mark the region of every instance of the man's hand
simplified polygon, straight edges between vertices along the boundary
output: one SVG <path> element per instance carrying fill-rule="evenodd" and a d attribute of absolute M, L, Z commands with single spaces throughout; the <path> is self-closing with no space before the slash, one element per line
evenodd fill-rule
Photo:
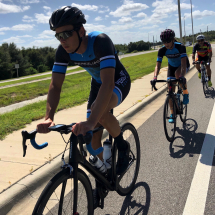
<path fill-rule="evenodd" d="M 37 132 L 40 133 L 46 133 L 50 132 L 48 128 L 49 127 L 53 126 L 56 124 L 50 119 L 48 119 L 43 122 L 37 125 Z"/>
<path fill-rule="evenodd" d="M 151 85 L 154 86 L 155 86 L 157 79 L 156 75 L 153 79 L 153 80 L 150 81 Z"/>
<path fill-rule="evenodd" d="M 85 136 L 87 132 L 94 129 L 94 125 L 93 125 L 88 121 L 83 121 L 85 122 L 80 122 L 75 124 L 72 128 L 72 131 L 77 137 L 79 134 L 83 134 L 81 135 Z"/>

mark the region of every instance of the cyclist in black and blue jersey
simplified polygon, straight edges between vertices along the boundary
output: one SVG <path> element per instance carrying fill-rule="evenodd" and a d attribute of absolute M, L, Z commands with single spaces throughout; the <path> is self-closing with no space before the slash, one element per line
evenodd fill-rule
<path fill-rule="evenodd" d="M 180 79 L 179 83 L 181 86 L 183 90 L 183 104 L 188 104 L 189 102 L 189 94 L 187 88 L 186 79 L 184 76 L 189 69 L 190 66 L 188 58 L 186 52 L 186 47 L 182 44 L 176 41 L 175 38 L 175 33 L 172 29 L 167 29 L 162 32 L 161 33 L 160 38 L 164 45 L 163 47 L 159 49 L 158 54 L 156 68 L 155 66 L 154 78 L 151 82 L 152 85 L 155 85 L 161 66 L 162 60 L 165 55 L 168 59 L 168 67 L 167 80 L 170 79 Z M 172 123 L 175 121 L 172 119 L 173 115 L 171 113 L 170 117 L 169 122 Z M 186 88 L 186 89 L 183 89 L 183 87 L 182 82 Z M 171 106 L 172 106 L 170 103 L 170 109 L 172 110 Z M 173 91 L 175 90 L 174 88 Z"/>
<path fill-rule="evenodd" d="M 119 151 L 117 166 L 117 173 L 120 174 L 125 171 L 129 163 L 129 154 L 130 146 L 123 138 L 120 126 L 116 118 L 110 112 L 110 110 L 119 105 L 120 105 L 129 93 L 131 83 L 129 75 L 119 60 L 114 46 L 110 38 L 104 33 L 97 31 L 92 32 L 86 35 L 86 31 L 83 25 L 86 23 L 85 17 L 81 10 L 75 7 L 65 6 L 53 12 L 53 13 L 49 21 L 50 29 L 56 32 L 55 36 L 61 42 L 56 51 L 55 62 L 52 71 L 52 78 L 48 93 L 47 104 L 47 109 L 44 123 L 38 124 L 37 128 L 38 132 L 43 133 L 49 132 L 48 127 L 54 125 L 54 115 L 59 102 L 62 85 L 64 81 L 68 63 L 71 62 L 84 68 L 92 76 L 91 83 L 91 90 L 89 96 L 87 108 L 87 120 L 76 124 L 72 129 L 75 135 L 83 134 L 97 127 L 99 123 L 104 126 L 115 140 Z M 102 131 L 94 134 L 92 141 L 92 147 L 95 149 L 99 148 L 101 144 Z M 100 153 L 99 157 L 102 161 L 102 156 Z"/>

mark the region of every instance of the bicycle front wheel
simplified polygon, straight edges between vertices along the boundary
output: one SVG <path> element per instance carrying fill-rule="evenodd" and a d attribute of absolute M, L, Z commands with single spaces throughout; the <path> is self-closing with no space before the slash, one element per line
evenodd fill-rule
<path fill-rule="evenodd" d="M 172 142 L 174 139 L 176 128 L 176 106 L 175 102 L 174 102 L 172 97 L 168 96 L 167 97 L 164 105 L 163 118 L 164 130 L 166 137 L 169 142 Z M 172 106 L 172 110 L 170 109 L 170 105 Z M 172 117 L 169 116 L 173 115 L 172 116 Z M 172 121 L 169 120 L 173 119 L 172 120 Z"/>
<path fill-rule="evenodd" d="M 205 96 L 206 96 L 208 88 L 208 82 L 204 79 L 206 78 L 202 78 L 203 91 Z"/>
<path fill-rule="evenodd" d="M 130 144 L 130 148 L 129 157 L 130 158 L 129 165 L 127 169 L 127 170 L 123 176 L 119 176 L 118 179 L 117 189 L 116 190 L 119 195 L 123 196 L 127 195 L 132 191 L 134 187 L 138 176 L 140 163 L 140 144 L 138 134 L 134 126 L 130 123 L 127 123 L 122 126 L 122 128 L 123 138 Z M 116 162 L 116 158 L 115 156 L 115 160 Z M 117 154 L 116 152 L 115 155 Z"/>
<path fill-rule="evenodd" d="M 74 199 L 74 181 L 72 175 L 70 175 L 69 169 L 65 169 L 60 172 L 50 180 L 40 196 L 36 204 L 32 215 L 68 215 L 79 214 L 90 215 L 94 214 L 92 188 L 88 178 L 86 177 L 84 172 L 78 169 L 77 174 L 78 182 L 77 197 L 77 211 L 73 211 Z"/>

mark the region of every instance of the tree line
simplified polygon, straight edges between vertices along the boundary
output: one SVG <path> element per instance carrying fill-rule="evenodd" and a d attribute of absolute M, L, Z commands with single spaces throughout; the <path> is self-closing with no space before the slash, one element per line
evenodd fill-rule
<path fill-rule="evenodd" d="M 26 48 L 22 47 L 20 50 L 15 43 L 3 43 L 0 47 L 0 80 L 3 80 L 17 77 L 17 72 L 15 68 L 15 64 L 19 64 L 18 73 L 19 77 L 39 73 L 41 73 L 52 70 L 53 64 L 54 64 L 55 56 L 56 49 L 50 47 L 46 47 L 36 48 L 38 47 Z M 118 54 L 133 53 L 133 52 L 144 51 L 152 49 L 154 45 L 157 46 L 162 44 L 162 42 L 151 43 L 149 42 L 145 42 L 143 40 L 135 42 L 131 42 L 127 44 L 116 44 L 114 45 L 116 49 Z M 215 31 L 211 31 L 195 33 L 194 38 L 194 42 L 196 42 L 196 36 L 200 34 L 204 34 L 207 41 L 215 40 Z M 186 36 L 186 41 L 193 42 L 192 35 L 188 35 L 190 36 Z M 70 63 L 69 66 L 74 65 Z"/>

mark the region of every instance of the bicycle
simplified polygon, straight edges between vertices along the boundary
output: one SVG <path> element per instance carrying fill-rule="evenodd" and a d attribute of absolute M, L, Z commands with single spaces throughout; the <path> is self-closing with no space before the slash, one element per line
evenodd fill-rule
<path fill-rule="evenodd" d="M 208 77 L 206 72 L 206 68 L 205 65 L 209 65 L 211 63 L 204 61 L 196 61 L 192 63 L 195 64 L 200 64 L 201 74 L 201 82 L 203 86 L 203 91 L 205 96 L 206 96 L 208 89 Z"/>
<path fill-rule="evenodd" d="M 164 105 L 163 115 L 163 119 L 164 129 L 165 135 L 168 141 L 171 142 L 174 140 L 176 128 L 176 123 L 177 115 L 179 115 L 182 122 L 183 124 L 186 120 L 187 114 L 187 105 L 183 104 L 183 98 L 182 100 L 183 95 L 183 91 L 179 84 L 177 84 L 173 83 L 179 81 L 179 79 L 170 79 L 168 80 L 156 80 L 156 82 L 165 82 L 169 83 L 169 89 Z M 172 87 L 175 86 L 178 88 L 177 93 L 173 92 Z M 172 119 L 173 119 L 173 123 L 169 123 L 170 116 L 171 114 L 172 114 L 171 120 Z M 156 85 L 152 85 L 152 89 L 153 91 L 153 87 L 156 91 L 158 89 L 154 86 Z M 170 107 L 170 103 L 172 107 L 172 112 L 171 112 Z M 184 88 L 186 87 L 184 86 L 183 86 Z"/>
<path fill-rule="evenodd" d="M 124 196 L 132 192 L 136 182 L 139 171 L 140 159 L 140 144 L 138 134 L 134 126 L 130 123 L 126 123 L 121 127 L 124 139 L 129 142 L 130 146 L 129 160 L 129 164 L 126 170 L 120 175 L 116 175 L 117 148 L 115 143 L 113 144 L 112 151 L 112 166 L 105 175 L 94 168 L 86 159 L 87 154 L 83 146 L 86 142 L 87 149 L 91 154 L 96 155 L 102 152 L 102 147 L 94 151 L 91 145 L 92 134 L 105 128 L 101 126 L 89 132 L 85 136 L 81 135 L 76 136 L 71 132 L 72 126 L 76 123 L 68 125 L 61 124 L 49 127 L 49 131 L 56 131 L 60 133 L 66 144 L 66 146 L 61 159 L 63 162 L 62 170 L 53 177 L 46 186 L 39 198 L 35 206 L 32 215 L 53 214 L 71 214 L 76 215 L 83 214 L 94 215 L 94 203 L 91 183 L 86 172 L 78 167 L 79 164 L 96 179 L 99 198 L 99 207 L 103 209 L 104 205 L 104 199 L 107 195 L 109 191 L 116 191 L 119 195 Z M 25 140 L 30 139 L 32 146 L 37 149 L 41 149 L 47 146 L 48 143 L 38 145 L 35 140 L 36 130 L 32 131 L 33 132 L 22 131 L 23 141 L 23 157 L 25 156 L 27 148 Z M 68 143 L 69 143 L 69 162 L 66 164 L 64 157 Z M 69 140 L 66 142 L 62 134 L 68 134 L 71 133 Z M 109 139 L 112 143 L 113 139 L 109 133 Z M 128 180 L 130 175 L 132 176 L 130 180 Z M 85 194 L 83 198 L 82 194 Z"/>

